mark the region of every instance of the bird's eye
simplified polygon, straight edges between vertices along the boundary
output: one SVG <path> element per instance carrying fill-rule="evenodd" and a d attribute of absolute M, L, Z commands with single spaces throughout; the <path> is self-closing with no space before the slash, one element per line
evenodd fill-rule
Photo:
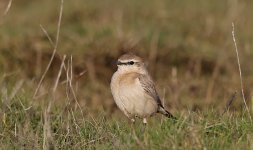
<path fill-rule="evenodd" d="M 132 61 L 130 61 L 129 64 L 132 65 L 135 63 Z"/>

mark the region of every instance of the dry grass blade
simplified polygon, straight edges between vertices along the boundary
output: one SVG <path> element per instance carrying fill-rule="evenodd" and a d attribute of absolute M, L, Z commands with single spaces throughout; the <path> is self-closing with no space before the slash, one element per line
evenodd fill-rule
<path fill-rule="evenodd" d="M 9 0 L 9 2 L 4 12 L 3 16 L 7 15 L 7 13 L 8 13 L 10 9 L 12 4 L 12 0 Z"/>
<path fill-rule="evenodd" d="M 49 35 L 45 28 L 41 25 L 40 26 L 40 27 L 44 33 L 47 37 L 51 45 L 54 47 L 55 44 L 54 44 L 52 39 Z"/>
<path fill-rule="evenodd" d="M 53 93 L 55 93 L 57 87 L 59 82 L 60 76 L 61 76 L 64 65 L 65 59 L 66 59 L 66 55 L 64 55 L 63 58 L 60 68 L 58 75 L 53 88 Z"/>
<path fill-rule="evenodd" d="M 244 90 L 242 77 L 241 68 L 239 55 L 236 41 L 235 37 L 234 24 L 232 21 L 232 36 L 234 44 L 237 57 L 238 68 L 239 70 L 240 79 L 241 91 L 243 99 L 243 101 L 249 116 L 252 123 L 252 120 L 250 112 L 248 107 L 246 101 L 244 93 Z"/>
<path fill-rule="evenodd" d="M 105 137 L 100 137 L 100 138 L 92 140 L 82 145 L 82 147 L 84 147 L 92 143 L 99 141 L 103 139 L 105 139 Z"/>
<path fill-rule="evenodd" d="M 33 98 L 35 98 L 40 87 L 45 77 L 45 76 L 49 69 L 55 56 L 58 46 L 59 38 L 61 23 L 63 11 L 63 6 L 64 0 L 61 0 L 61 3 L 59 16 L 57 28 L 56 41 L 54 47 L 54 49 L 49 62 L 47 66 L 45 71 L 42 76 L 37 87 L 33 96 Z M 50 39 L 49 40 L 50 42 Z"/>
<path fill-rule="evenodd" d="M 50 42 L 54 47 L 54 49 L 49 62 L 47 66 L 45 71 L 42 76 L 37 87 L 33 96 L 33 98 L 35 98 L 40 87 L 45 77 L 45 76 L 49 69 L 55 56 L 57 50 L 59 38 L 60 29 L 61 25 L 62 14 L 63 10 L 63 4 L 64 0 L 61 0 L 60 10 L 58 22 L 57 28 L 56 41 L 54 45 L 53 42 L 46 30 L 44 29 L 42 25 L 40 26 L 42 30 L 45 34 Z M 52 101 L 49 101 L 48 107 L 46 111 L 45 109 L 44 116 L 44 124 L 43 129 L 44 133 L 43 138 L 43 149 L 54 149 L 53 138 L 51 134 L 50 116 L 50 112 L 52 103 Z M 53 89 L 53 93 L 55 92 L 57 87 L 64 63 L 66 56 L 64 55 L 60 69 L 55 83 Z"/>
<path fill-rule="evenodd" d="M 47 110 L 44 111 L 44 118 L 43 133 L 43 150 L 54 149 L 53 138 L 51 132 L 50 114 L 51 105 L 51 101 L 50 100 Z"/>
<path fill-rule="evenodd" d="M 229 109 L 236 97 L 237 92 L 234 92 L 234 93 L 229 100 L 224 111 L 223 111 L 222 115 L 224 115 Z"/>
<path fill-rule="evenodd" d="M 81 114 L 82 114 L 83 120 L 84 122 L 84 118 L 83 114 L 84 114 L 81 107 L 79 103 L 76 95 L 72 84 L 73 76 L 73 70 L 72 66 L 73 60 L 71 55 L 70 61 L 68 65 L 66 73 L 67 73 L 67 84 L 70 91 L 73 96 L 73 100 L 74 99 L 76 104 L 80 110 Z M 67 98 L 69 94 L 68 93 L 67 91 Z"/>

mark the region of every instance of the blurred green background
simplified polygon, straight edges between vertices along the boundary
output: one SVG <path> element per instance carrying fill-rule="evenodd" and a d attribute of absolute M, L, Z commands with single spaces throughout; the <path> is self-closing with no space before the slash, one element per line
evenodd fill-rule
<path fill-rule="evenodd" d="M 240 110 L 242 103 L 240 92 L 240 83 L 236 55 L 231 33 L 232 29 L 231 23 L 234 22 L 236 36 L 241 62 L 243 79 L 246 97 L 249 104 L 252 96 L 253 78 L 252 60 L 253 56 L 253 21 L 252 17 L 253 1 L 249 0 L 204 0 L 177 1 L 173 0 L 103 0 L 65 0 L 59 39 L 59 46 L 52 65 L 46 75 L 35 101 L 40 103 L 46 100 L 49 92 L 53 86 L 60 68 L 63 55 L 67 54 L 66 66 L 72 55 L 73 61 L 73 86 L 78 100 L 81 106 L 94 110 L 103 110 L 110 113 L 117 111 L 111 95 L 109 86 L 111 77 L 116 68 L 114 63 L 121 54 L 131 51 L 144 58 L 148 63 L 149 69 L 157 85 L 158 92 L 164 101 L 167 107 L 173 111 L 192 110 L 203 110 L 207 108 L 212 108 L 222 111 L 233 93 L 237 91 L 237 97 L 232 107 L 236 110 Z M 5 16 L 0 15 L 0 54 L 1 86 L 17 85 L 22 80 L 22 90 L 33 94 L 53 52 L 53 48 L 41 28 L 41 24 L 55 42 L 60 4 L 60 0 L 14 0 L 9 11 Z M 60 105 L 66 97 L 65 90 L 66 73 L 63 71 L 57 91 L 56 98 Z M 2 15 L 9 1 L 3 0 L 0 3 L 0 13 Z M 78 75 L 85 71 L 83 76 Z"/>

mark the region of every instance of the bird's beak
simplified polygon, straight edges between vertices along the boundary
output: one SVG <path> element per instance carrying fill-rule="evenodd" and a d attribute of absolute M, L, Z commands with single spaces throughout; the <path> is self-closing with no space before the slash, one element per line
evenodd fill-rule
<path fill-rule="evenodd" d="M 123 63 L 119 61 L 117 61 L 117 65 L 122 65 Z"/>

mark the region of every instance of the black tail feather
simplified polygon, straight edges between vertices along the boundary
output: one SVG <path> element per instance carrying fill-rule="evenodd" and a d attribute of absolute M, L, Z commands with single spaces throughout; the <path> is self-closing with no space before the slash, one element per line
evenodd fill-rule
<path fill-rule="evenodd" d="M 164 115 L 169 118 L 176 120 L 178 118 L 175 117 L 168 111 L 162 106 L 160 105 L 158 109 L 158 113 L 160 113 Z"/>

